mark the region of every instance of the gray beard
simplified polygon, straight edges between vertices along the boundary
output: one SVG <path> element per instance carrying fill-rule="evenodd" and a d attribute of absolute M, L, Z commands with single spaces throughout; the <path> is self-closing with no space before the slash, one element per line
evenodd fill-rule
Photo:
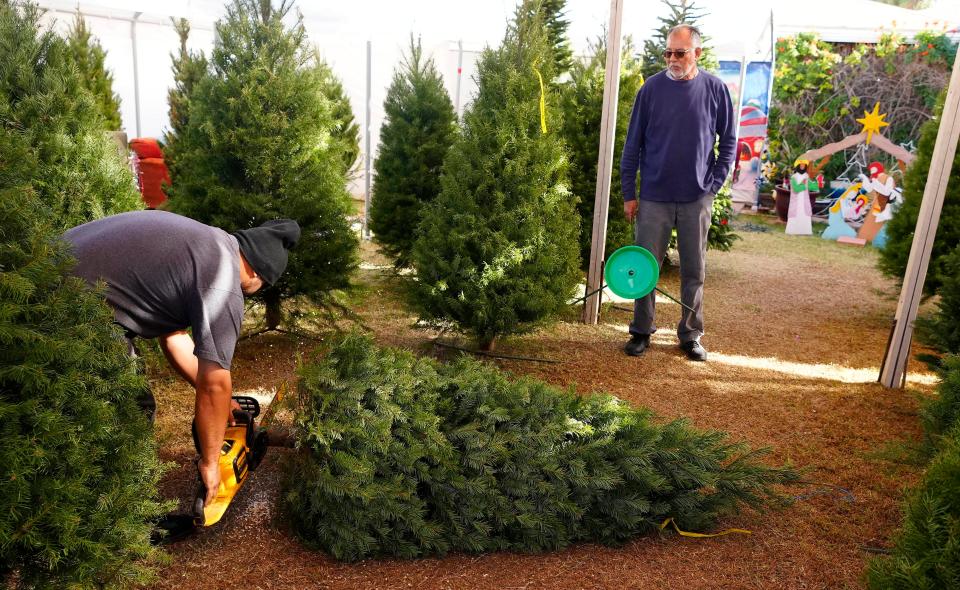
<path fill-rule="evenodd" d="M 669 67 L 665 70 L 667 77 L 673 80 L 678 81 L 691 80 L 695 78 L 699 73 L 699 68 L 696 66 L 694 66 L 692 74 L 689 78 L 679 78 L 674 76 Z"/>

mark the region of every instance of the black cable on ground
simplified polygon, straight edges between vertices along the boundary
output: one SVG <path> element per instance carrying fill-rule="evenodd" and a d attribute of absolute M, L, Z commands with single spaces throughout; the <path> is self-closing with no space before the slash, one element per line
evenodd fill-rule
<path fill-rule="evenodd" d="M 853 493 L 848 489 L 832 484 L 821 482 L 804 480 L 795 482 L 799 484 L 814 485 L 823 488 L 827 488 L 804 494 L 794 496 L 795 501 L 802 501 L 813 497 L 830 494 L 836 491 L 843 493 L 847 502 L 855 503 L 856 499 Z"/>
<path fill-rule="evenodd" d="M 441 342 L 438 340 L 433 340 L 432 343 L 437 346 L 448 348 L 473 354 L 493 358 L 513 360 L 558 364 L 562 361 L 532 357 L 527 357 L 508 355 L 503 355 L 490 352 L 470 349 L 451 344 Z"/>

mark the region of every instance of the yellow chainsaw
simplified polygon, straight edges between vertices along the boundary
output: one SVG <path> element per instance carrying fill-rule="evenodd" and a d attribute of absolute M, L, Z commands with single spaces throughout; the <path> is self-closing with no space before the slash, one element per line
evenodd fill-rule
<path fill-rule="evenodd" d="M 239 409 L 232 409 L 235 425 L 226 428 L 218 462 L 221 479 L 215 500 L 204 506 L 207 490 L 198 473 L 196 494 L 193 501 L 192 514 L 171 514 L 164 517 L 158 522 L 152 539 L 154 543 L 171 543 L 187 537 L 199 527 L 209 527 L 219 522 L 235 497 L 254 470 L 259 466 L 270 444 L 267 428 L 272 420 L 276 404 L 282 397 L 286 386 L 285 382 L 278 390 L 258 426 L 256 419 L 260 414 L 260 404 L 255 398 L 247 396 L 233 396 L 233 400 L 239 405 Z M 195 421 L 192 426 L 193 439 L 198 454 L 200 449 Z"/>

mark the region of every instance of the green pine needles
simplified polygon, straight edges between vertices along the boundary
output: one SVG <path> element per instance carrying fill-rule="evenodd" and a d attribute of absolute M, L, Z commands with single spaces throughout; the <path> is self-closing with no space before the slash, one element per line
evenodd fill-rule
<path fill-rule="evenodd" d="M 0 0 L 0 118 L 6 131 L 16 134 L 29 148 L 23 159 L 15 161 L 16 174 L 35 192 L 42 206 L 52 214 L 51 221 L 55 230 L 64 230 L 97 218 L 143 207 L 130 172 L 105 132 L 106 128 L 97 100 L 86 88 L 68 43 L 40 25 L 41 10 L 32 4 Z"/>
<path fill-rule="evenodd" d="M 578 258 L 578 219 L 567 181 L 567 157 L 561 134 L 562 118 L 554 93 L 549 90 L 553 66 L 542 21 L 531 0 L 523 1 L 500 49 L 485 49 L 477 65 L 478 94 L 463 119 L 463 130 L 444 161 L 440 195 L 425 208 L 413 252 L 413 265 L 417 272 L 411 301 L 425 320 L 453 325 L 476 338 L 482 347 L 489 350 L 497 337 L 528 331 L 547 321 L 565 307 L 579 279 Z M 541 86 L 537 73 L 543 78 L 546 132 L 541 129 Z"/>
<path fill-rule="evenodd" d="M 941 450 L 928 466 L 922 481 L 916 489 L 910 492 L 905 502 L 903 527 L 894 539 L 894 547 L 890 556 L 879 557 L 870 561 L 866 576 L 868 587 L 875 590 L 911 590 L 924 589 L 935 590 L 960 587 L 960 426 L 956 426 L 941 441 Z"/>
<path fill-rule="evenodd" d="M 539 10 L 546 30 L 548 43 L 553 63 L 553 81 L 560 81 L 573 65 L 573 53 L 567 33 L 570 22 L 565 18 L 566 0 L 539 0 Z M 530 8 L 536 11 L 537 3 L 530 3 Z"/>
<path fill-rule="evenodd" d="M 360 151 L 360 131 L 359 126 L 355 119 L 350 102 L 342 83 L 329 65 L 316 54 L 315 59 L 315 66 L 319 71 L 322 82 L 322 93 L 330 101 L 333 120 L 333 125 L 331 130 L 332 140 L 340 145 L 336 148 L 340 153 L 343 165 L 349 177 L 353 177 L 358 168 Z"/>
<path fill-rule="evenodd" d="M 13 184 L 9 175 L 0 175 L 0 586 L 7 587 L 12 574 L 23 588 L 87 588 L 124 587 L 148 581 L 159 554 L 150 544 L 151 520 L 165 511 L 156 498 L 156 486 L 161 474 L 152 429 L 137 405 L 136 396 L 147 387 L 146 380 L 137 374 L 102 294 L 89 290 L 82 280 L 68 276 L 72 261 L 62 243 L 55 241 L 47 220 L 37 218 L 44 208 L 27 186 Z M 0 171 L 13 163 L 7 157 L 23 155 L 16 132 L 0 127 Z"/>
<path fill-rule="evenodd" d="M 331 99 L 323 93 L 329 82 L 329 72 L 309 44 L 300 18 L 287 25 L 291 4 L 285 1 L 274 9 L 269 0 L 236 0 L 227 6 L 227 14 L 216 26 L 216 41 L 205 73 L 184 88 L 188 110 L 185 123 L 176 136 L 172 157 L 173 185 L 170 190 L 170 209 L 200 221 L 230 231 L 251 227 L 276 218 L 293 218 L 302 226 L 302 237 L 280 282 L 255 296 L 266 304 L 266 327 L 276 329 L 285 318 L 280 304 L 300 294 L 322 304 L 331 291 L 349 286 L 349 275 L 357 264 L 357 238 L 347 225 L 350 206 L 346 185 L 345 142 L 334 133 L 338 124 Z"/>
<path fill-rule="evenodd" d="M 93 96 L 103 117 L 106 129 L 111 130 L 121 130 L 122 126 L 120 110 L 120 96 L 113 91 L 113 74 L 107 70 L 104 64 L 106 53 L 97 39 L 93 37 L 82 15 L 78 13 L 67 38 L 68 43 L 83 84 Z"/>
<path fill-rule="evenodd" d="M 174 28 L 178 35 L 180 43 L 179 53 L 175 55 L 171 54 L 174 86 L 168 90 L 169 119 L 170 127 L 164 137 L 164 150 L 165 162 L 170 170 L 172 179 L 180 175 L 177 167 L 181 160 L 178 154 L 179 139 L 184 136 L 189 124 L 191 99 L 196 83 L 206 75 L 208 64 L 203 53 L 190 51 L 187 46 L 190 29 L 189 21 L 183 18 L 173 20 Z"/>
<path fill-rule="evenodd" d="M 394 258 L 397 268 L 408 267 L 423 206 L 435 200 L 440 191 L 440 177 L 443 160 L 454 140 L 456 132 L 456 114 L 433 60 L 424 58 L 420 41 L 411 38 L 409 50 L 402 64 L 395 72 L 384 103 L 385 121 L 381 128 L 370 215 L 370 225 L 375 239 L 385 252 Z"/>
<path fill-rule="evenodd" d="M 410 557 L 454 551 L 481 552 L 498 550 L 545 551 L 584 541 L 617 544 L 653 531 L 670 516 L 685 530 L 706 530 L 720 517 L 746 506 L 758 508 L 783 500 L 773 487 L 796 480 L 796 473 L 787 467 L 771 468 L 758 463 L 764 451 L 751 451 L 741 443 L 730 443 L 722 432 L 696 430 L 682 419 L 660 424 L 647 410 L 635 409 L 606 394 L 584 398 L 529 378 L 511 379 L 488 365 L 464 358 L 446 365 L 396 349 L 378 349 L 368 337 L 352 334 L 341 339 L 322 362 L 302 366 L 297 427 L 301 449 L 286 466 L 283 506 L 299 536 L 342 560 L 355 560 L 375 555 Z"/>
<path fill-rule="evenodd" d="M 580 246 L 580 268 L 588 270 L 592 244 L 592 230 L 595 201 L 606 61 L 606 38 L 600 36 L 589 46 L 589 59 L 575 61 L 570 71 L 571 81 L 562 89 L 563 134 L 570 151 L 570 173 L 572 192 L 579 197 L 577 208 L 581 223 Z M 640 66 L 631 38 L 626 36 L 622 45 L 616 128 L 605 249 L 607 256 L 618 248 L 635 243 L 633 226 L 625 217 L 622 202 L 619 164 L 634 101 L 643 81 Z"/>
<path fill-rule="evenodd" d="M 903 203 L 894 216 L 886 225 L 888 240 L 879 260 L 879 268 L 886 274 L 900 282 L 905 274 L 941 119 L 946 93 L 945 88 L 937 101 L 934 116 L 921 127 L 916 159 L 907 170 L 903 178 Z M 956 151 L 952 166 L 924 286 L 924 294 L 931 295 L 939 292 L 941 285 L 949 276 L 946 265 L 949 256 L 960 244 L 960 150 Z"/>
<path fill-rule="evenodd" d="M 960 243 L 954 251 L 943 258 L 941 265 L 943 271 L 936 310 L 932 315 L 918 318 L 916 324 L 918 338 L 941 354 L 960 354 Z"/>
<path fill-rule="evenodd" d="M 652 39 L 648 39 L 644 43 L 642 73 L 646 79 L 665 69 L 665 63 L 661 53 L 665 47 L 669 31 L 675 26 L 682 24 L 686 24 L 699 27 L 698 21 L 708 15 L 691 0 L 681 0 L 675 3 L 668 0 L 660 0 L 669 10 L 669 14 L 665 17 L 657 17 L 662 25 L 656 29 Z M 702 37 L 703 51 L 698 63 L 700 68 L 709 71 L 716 71 L 720 65 L 713 54 L 712 48 L 708 45 L 709 37 L 705 35 Z"/>

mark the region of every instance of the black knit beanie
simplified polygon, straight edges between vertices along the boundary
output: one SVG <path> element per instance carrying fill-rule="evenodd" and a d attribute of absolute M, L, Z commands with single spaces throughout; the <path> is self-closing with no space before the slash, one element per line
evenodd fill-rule
<path fill-rule="evenodd" d="M 257 227 L 238 231 L 232 234 L 238 240 L 240 252 L 260 278 L 269 285 L 275 284 L 286 267 L 288 259 L 288 251 L 294 247 L 300 238 L 301 231 L 297 222 L 289 219 L 270 220 Z"/>

